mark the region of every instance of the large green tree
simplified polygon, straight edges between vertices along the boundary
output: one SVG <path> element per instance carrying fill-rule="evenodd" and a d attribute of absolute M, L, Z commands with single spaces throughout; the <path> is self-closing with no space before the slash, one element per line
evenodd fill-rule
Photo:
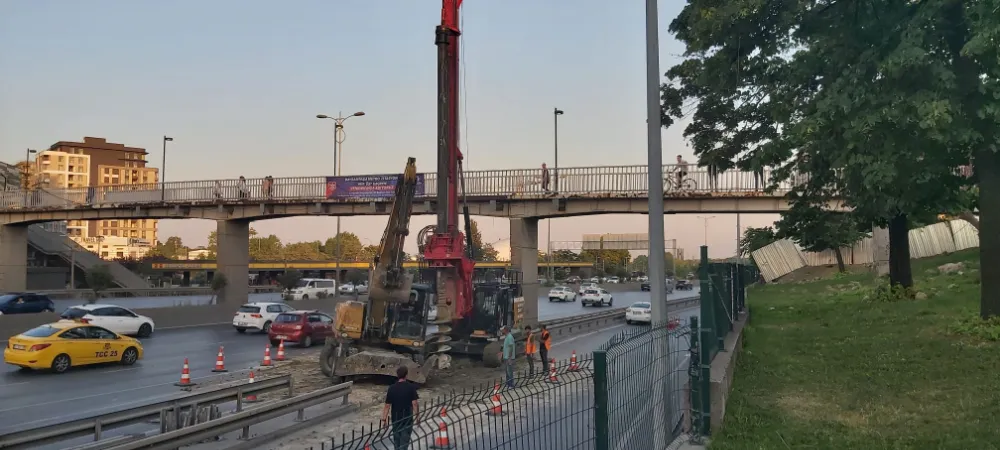
<path fill-rule="evenodd" d="M 741 257 L 752 257 L 752 252 L 771 244 L 780 239 L 772 226 L 758 228 L 754 227 L 748 227 L 744 232 L 739 242 L 739 253 Z"/>
<path fill-rule="evenodd" d="M 172 260 L 179 259 L 187 259 L 189 249 L 183 243 L 180 237 L 175 236 L 171 236 L 162 242 L 158 242 L 148 254 L 151 257 L 161 257 Z"/>
<path fill-rule="evenodd" d="M 475 220 L 471 220 L 471 229 L 473 248 L 473 255 L 475 260 L 478 261 L 491 262 L 499 260 L 499 253 L 491 244 L 483 242 L 482 234 L 479 229 L 478 224 Z"/>
<path fill-rule="evenodd" d="M 686 114 L 692 102 L 697 102 L 686 132 L 701 160 L 732 160 L 739 168 L 777 167 L 775 181 L 794 181 L 792 202 L 825 207 L 831 199 L 841 198 L 859 223 L 887 225 L 890 231 L 890 280 L 897 285 L 911 286 L 907 232 L 909 218 L 948 208 L 965 184 L 978 182 L 982 190 L 997 193 L 987 197 L 1000 203 L 1000 157 L 997 152 L 998 93 L 997 14 L 995 2 L 963 2 L 956 0 L 933 0 L 921 2 L 734 2 L 723 4 L 708 0 L 691 0 L 669 28 L 687 46 L 685 61 L 667 72 L 671 81 L 663 90 L 665 125 Z M 993 273 L 982 285 L 982 315 L 1000 314 L 1000 261 L 982 261 Z M 980 203 L 981 221 L 1000 223 L 1000 204 Z M 984 260 L 1000 253 L 1000 234 L 982 240 Z M 957 177 L 954 168 L 966 163 L 973 157 L 977 175 L 971 178 Z M 810 175 L 806 180 L 792 176 L 798 173 Z"/>
<path fill-rule="evenodd" d="M 331 259 L 336 259 L 338 249 L 337 248 L 338 241 L 340 246 L 339 250 L 342 261 L 360 261 L 362 257 L 362 252 L 364 247 L 360 239 L 356 234 L 349 232 L 343 232 L 326 240 L 322 247 L 322 252 Z"/>

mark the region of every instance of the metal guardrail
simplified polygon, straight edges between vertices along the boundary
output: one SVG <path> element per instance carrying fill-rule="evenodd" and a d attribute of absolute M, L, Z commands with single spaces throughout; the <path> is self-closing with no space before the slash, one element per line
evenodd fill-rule
<path fill-rule="evenodd" d="M 175 288 L 148 288 L 144 289 L 114 288 L 101 291 L 101 298 L 149 297 L 201 296 L 206 295 L 210 297 L 213 293 L 210 287 L 179 287 Z M 93 291 L 88 289 L 66 289 L 62 290 L 42 290 L 33 292 L 46 295 L 53 299 L 81 299 L 88 298 L 93 295 Z M 275 286 L 248 286 L 249 293 L 264 293 L 281 292 L 283 288 Z"/>
<path fill-rule="evenodd" d="M 346 406 L 353 383 L 347 382 L 289 398 L 268 403 L 224 417 L 199 424 L 106 448 L 106 450 L 132 450 L 141 449 L 158 450 L 174 449 L 187 445 L 192 444 L 243 428 L 244 434 L 248 434 L 247 427 L 295 412 L 299 413 L 299 420 L 303 419 L 304 409 L 342 397 Z"/>
<path fill-rule="evenodd" d="M 245 383 L 197 392 L 173 399 L 95 416 L 49 425 L 42 426 L 0 435 L 0 449 L 9 449 L 30 448 L 44 444 L 63 441 L 83 436 L 93 435 L 96 441 L 100 441 L 103 433 L 107 430 L 150 421 L 161 417 L 161 413 L 164 409 L 197 405 L 202 406 L 234 401 L 246 394 L 256 394 L 283 389 L 292 390 L 292 379 L 290 375 L 266 379 L 251 384 Z"/>
<path fill-rule="evenodd" d="M 551 333 L 558 336 L 575 332 L 581 329 L 587 329 L 604 324 L 607 320 L 624 320 L 625 314 L 627 307 L 621 307 L 600 312 L 557 319 L 546 321 L 541 321 L 540 324 L 544 324 Z M 700 297 L 696 296 L 686 298 L 670 300 L 666 303 L 668 311 L 673 311 L 686 309 L 700 304 Z"/>
<path fill-rule="evenodd" d="M 365 203 L 387 200 L 382 198 L 329 199 L 327 195 L 328 177 L 324 176 L 274 178 L 268 193 L 262 178 L 242 181 L 236 179 L 210 180 L 55 189 L 13 190 L 0 192 L 0 211 L 24 209 L 65 209 L 132 206 L 147 204 L 175 204 L 279 201 L 339 201 L 349 203 Z M 610 196 L 643 197 L 648 195 L 648 165 L 628 166 L 574 167 L 549 170 L 551 181 L 550 188 L 561 196 L 576 197 L 606 197 Z M 713 195 L 746 196 L 763 195 L 765 186 L 776 185 L 775 195 L 783 195 L 795 184 L 804 180 L 777 183 L 769 168 L 760 173 L 728 171 L 714 175 L 691 164 L 682 184 L 678 186 L 676 171 L 678 165 L 664 165 L 661 171 L 665 182 L 665 195 Z M 551 197 L 551 193 L 542 188 L 542 169 L 475 170 L 464 173 L 466 194 L 470 197 L 504 198 L 513 197 Z M 419 200 L 436 197 L 436 173 L 423 173 L 424 191 L 416 196 Z"/>

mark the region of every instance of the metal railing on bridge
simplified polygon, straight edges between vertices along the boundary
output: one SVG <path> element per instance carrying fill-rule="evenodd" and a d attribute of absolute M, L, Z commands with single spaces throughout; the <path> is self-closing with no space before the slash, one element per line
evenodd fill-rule
<path fill-rule="evenodd" d="M 0 211 L 22 209 L 59 209 L 89 207 L 115 207 L 149 204 L 191 204 L 204 203 L 318 201 L 352 203 L 363 203 L 388 200 L 384 192 L 366 197 L 364 193 L 346 198 L 335 195 L 338 183 L 356 182 L 371 175 L 338 177 L 316 176 L 302 177 L 209 180 L 54 189 L 12 190 L 0 192 Z M 550 185 L 543 185 L 542 169 L 513 169 L 470 171 L 464 174 L 466 194 L 472 198 L 614 197 L 644 197 L 648 195 L 648 167 L 644 165 L 550 169 Z M 769 169 L 759 173 L 731 171 L 714 174 L 692 167 L 683 178 L 679 177 L 677 165 L 663 165 L 664 196 L 712 196 L 735 197 L 764 195 L 764 187 L 772 185 L 772 173 Z M 419 174 L 423 187 L 417 198 L 433 198 L 436 194 L 436 173 Z M 798 181 L 774 183 L 777 187 L 771 194 L 783 196 Z"/>

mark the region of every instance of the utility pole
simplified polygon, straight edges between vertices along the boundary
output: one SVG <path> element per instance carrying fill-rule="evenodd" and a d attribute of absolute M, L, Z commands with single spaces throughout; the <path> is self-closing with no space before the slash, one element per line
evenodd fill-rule
<path fill-rule="evenodd" d="M 553 186 L 553 192 L 559 193 L 559 182 L 558 157 L 558 120 L 559 116 L 565 113 L 558 108 L 553 108 L 554 126 L 554 163 L 552 176 L 554 181 Z M 549 281 L 554 281 L 554 274 L 551 243 L 551 230 L 552 218 L 546 219 L 547 225 L 547 257 L 548 263 L 547 277 Z"/>
<path fill-rule="evenodd" d="M 708 246 L 707 240 L 708 234 L 708 226 L 709 220 L 710 220 L 716 217 L 716 216 L 712 215 L 714 216 L 697 216 L 698 218 L 703 220 L 704 222 L 704 244 L 702 245 Z"/>
<path fill-rule="evenodd" d="M 165 173 L 166 154 L 167 148 L 167 142 L 172 142 L 174 138 L 164 135 L 162 145 L 162 159 L 160 172 L 161 194 L 161 201 L 165 203 L 165 184 L 166 180 Z"/>
<path fill-rule="evenodd" d="M 337 117 L 333 117 L 323 114 L 315 115 L 319 119 L 327 119 L 334 120 L 335 124 L 333 144 L 334 162 L 333 167 L 335 176 L 341 176 L 341 165 L 342 145 L 347 136 L 344 130 L 344 122 L 351 117 L 358 117 L 366 115 L 362 110 L 345 117 L 339 112 Z M 334 249 L 338 282 L 340 281 L 340 271 L 341 257 L 340 250 L 341 218 L 338 214 L 336 221 L 336 234 L 334 238 Z"/>

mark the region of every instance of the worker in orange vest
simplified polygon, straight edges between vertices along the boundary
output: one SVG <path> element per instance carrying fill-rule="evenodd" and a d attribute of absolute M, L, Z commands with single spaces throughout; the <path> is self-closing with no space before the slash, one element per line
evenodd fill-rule
<path fill-rule="evenodd" d="M 540 351 L 540 356 L 542 364 L 543 375 L 544 374 L 549 372 L 549 361 L 548 354 L 551 347 L 551 336 L 545 325 L 542 323 L 541 328 L 540 342 L 541 340 Z"/>
<path fill-rule="evenodd" d="M 524 329 L 526 337 L 525 344 L 525 352 L 529 368 L 529 377 L 534 377 L 534 360 L 538 350 L 538 345 L 535 340 L 531 326 L 525 326 Z"/>

